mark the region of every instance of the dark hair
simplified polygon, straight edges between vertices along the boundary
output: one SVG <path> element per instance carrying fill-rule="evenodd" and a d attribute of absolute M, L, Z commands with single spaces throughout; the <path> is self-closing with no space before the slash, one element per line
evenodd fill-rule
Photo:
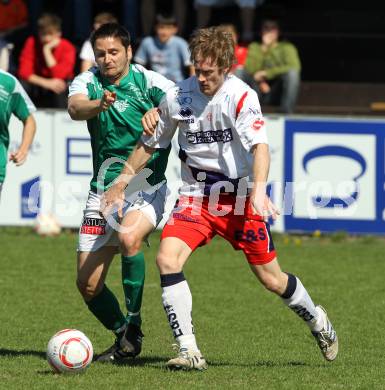
<path fill-rule="evenodd" d="M 267 31 L 274 30 L 272 29 L 280 30 L 280 28 L 278 20 L 272 19 L 267 19 L 263 21 L 262 20 L 261 28 L 262 32 L 263 30 Z"/>
<path fill-rule="evenodd" d="M 119 38 L 122 44 L 126 50 L 130 46 L 131 42 L 130 34 L 124 27 L 117 23 L 108 23 L 104 24 L 92 33 L 90 39 L 93 49 L 97 39 L 110 37 Z"/>
<path fill-rule="evenodd" d="M 173 15 L 169 15 L 159 14 L 156 17 L 156 24 L 169 25 L 177 26 L 177 22 L 175 17 Z"/>

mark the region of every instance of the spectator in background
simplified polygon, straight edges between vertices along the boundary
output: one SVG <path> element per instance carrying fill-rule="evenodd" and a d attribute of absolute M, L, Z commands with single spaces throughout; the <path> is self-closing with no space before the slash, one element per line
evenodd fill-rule
<path fill-rule="evenodd" d="M 22 165 L 26 160 L 30 146 L 32 143 L 36 130 L 36 123 L 33 114 L 36 110 L 34 105 L 19 82 L 14 76 L 7 72 L 0 70 L 0 160 L 0 198 L 5 177 L 7 160 L 14 162 L 18 166 Z M 23 122 L 23 131 L 21 144 L 16 151 L 11 151 L 8 158 L 9 136 L 9 131 L 8 129 L 10 118 L 13 113 L 19 120 Z"/>
<path fill-rule="evenodd" d="M 234 54 L 236 62 L 234 64 L 231 69 L 231 73 L 235 74 L 236 76 L 243 74 L 244 65 L 247 55 L 248 50 L 247 46 L 238 43 L 238 32 L 234 24 L 224 24 L 220 26 L 223 30 L 228 32 L 232 35 L 234 43 Z"/>
<path fill-rule="evenodd" d="M 30 36 L 25 43 L 20 56 L 18 73 L 22 81 L 23 86 L 36 102 L 38 106 L 43 107 L 66 108 L 67 102 L 67 83 L 74 77 L 74 69 L 76 58 L 76 49 L 69 41 L 61 37 L 61 20 L 57 15 L 46 13 L 41 16 L 38 20 L 38 37 Z"/>
<path fill-rule="evenodd" d="M 155 21 L 155 15 L 160 12 L 156 11 L 157 7 L 156 6 L 158 2 L 155 0 L 142 0 L 140 12 L 141 12 L 141 17 L 142 35 L 145 37 L 151 35 L 153 32 L 153 28 Z M 175 15 L 176 22 L 178 29 L 179 34 L 182 36 L 184 35 L 185 31 L 186 5 L 187 1 L 179 0 L 172 0 L 172 14 Z"/>
<path fill-rule="evenodd" d="M 27 7 L 23 0 L 0 0 L 0 35 L 5 36 L 9 34 L 18 29 L 26 27 L 28 22 Z"/>
<path fill-rule="evenodd" d="M 80 52 L 79 57 L 81 61 L 80 68 L 81 73 L 87 70 L 93 66 L 96 65 L 95 61 L 94 52 L 91 43 L 88 38 L 83 44 Z M 117 23 L 118 21 L 116 17 L 112 14 L 108 12 L 101 12 L 95 16 L 93 23 L 93 27 L 94 31 L 104 24 L 109 23 Z"/>
<path fill-rule="evenodd" d="M 25 40 L 28 34 L 28 13 L 26 3 L 22 0 L 0 0 L 0 68 L 4 70 L 12 73 L 16 70 L 15 65 L 19 53 L 19 49 Z M 12 51 L 15 47 L 16 51 Z"/>
<path fill-rule="evenodd" d="M 197 12 L 197 27 L 200 28 L 207 27 L 210 23 L 211 13 L 211 9 L 214 7 L 218 8 L 232 5 L 235 3 L 239 6 L 240 10 L 240 17 L 242 25 L 242 33 L 241 38 L 242 42 L 250 42 L 253 40 L 254 36 L 253 32 L 254 28 L 254 21 L 255 11 L 256 7 L 261 6 L 265 0 L 195 0 L 195 5 Z"/>
<path fill-rule="evenodd" d="M 141 43 L 134 57 L 134 61 L 155 71 L 175 82 L 181 81 L 185 78 L 186 74 L 190 75 L 195 74 L 190 60 L 190 56 L 187 42 L 183 38 L 176 36 L 177 28 L 176 19 L 172 16 L 157 15 L 155 28 L 156 36 L 152 37 L 146 37 Z"/>
<path fill-rule="evenodd" d="M 241 78 L 251 86 L 257 90 L 261 104 L 272 105 L 279 105 L 281 112 L 288 113 L 292 113 L 296 104 L 300 83 L 300 76 L 301 64 L 297 49 L 292 43 L 285 41 L 279 41 L 280 29 L 278 22 L 274 20 L 266 20 L 262 23 L 261 32 L 261 43 L 254 42 L 249 45 L 247 58 L 245 64 L 245 71 Z"/>
<path fill-rule="evenodd" d="M 10 65 L 10 55 L 13 45 L 9 43 L 5 40 L 1 38 L 0 39 L 0 69 L 5 71 L 9 71 Z"/>

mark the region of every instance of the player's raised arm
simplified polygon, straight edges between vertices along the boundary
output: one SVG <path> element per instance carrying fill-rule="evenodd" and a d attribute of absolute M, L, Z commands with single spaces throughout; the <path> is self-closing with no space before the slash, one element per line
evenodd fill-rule
<path fill-rule="evenodd" d="M 68 102 L 68 112 L 70 116 L 73 120 L 87 120 L 93 118 L 101 112 L 106 110 L 114 103 L 116 99 L 116 95 L 109 91 L 105 91 L 101 99 L 90 100 L 88 96 L 81 93 L 76 94 L 69 97 Z"/>

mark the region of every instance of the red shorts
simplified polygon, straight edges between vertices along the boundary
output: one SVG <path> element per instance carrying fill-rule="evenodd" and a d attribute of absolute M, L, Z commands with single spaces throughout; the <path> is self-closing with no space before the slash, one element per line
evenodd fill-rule
<path fill-rule="evenodd" d="M 249 198 L 238 198 L 237 203 L 234 195 L 220 195 L 218 203 L 208 202 L 209 197 L 195 198 L 183 196 L 179 198 L 169 219 L 162 232 L 161 239 L 168 237 L 176 237 L 185 242 L 193 251 L 198 247 L 207 244 L 217 234 L 229 241 L 236 250 L 243 250 L 249 263 L 258 265 L 267 264 L 275 258 L 276 254 L 268 223 L 264 222 L 262 217 L 252 213 Z"/>

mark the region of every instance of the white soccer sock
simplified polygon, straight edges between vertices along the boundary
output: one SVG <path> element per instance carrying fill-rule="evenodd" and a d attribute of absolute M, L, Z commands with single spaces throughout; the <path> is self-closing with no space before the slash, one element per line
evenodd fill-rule
<path fill-rule="evenodd" d="M 187 348 L 188 350 L 199 351 L 195 339 L 191 313 L 192 309 L 192 296 L 187 281 L 183 280 L 181 282 L 162 288 L 163 291 L 162 296 L 163 305 L 165 309 L 171 329 L 175 338 L 179 345 L 180 349 Z"/>
<path fill-rule="evenodd" d="M 285 292 L 282 296 L 283 302 L 303 319 L 312 331 L 316 332 L 322 329 L 324 320 L 320 313 L 316 308 L 312 300 L 307 291 L 299 279 L 293 275 L 288 274 L 288 278 L 289 277 L 287 290 Z"/>

